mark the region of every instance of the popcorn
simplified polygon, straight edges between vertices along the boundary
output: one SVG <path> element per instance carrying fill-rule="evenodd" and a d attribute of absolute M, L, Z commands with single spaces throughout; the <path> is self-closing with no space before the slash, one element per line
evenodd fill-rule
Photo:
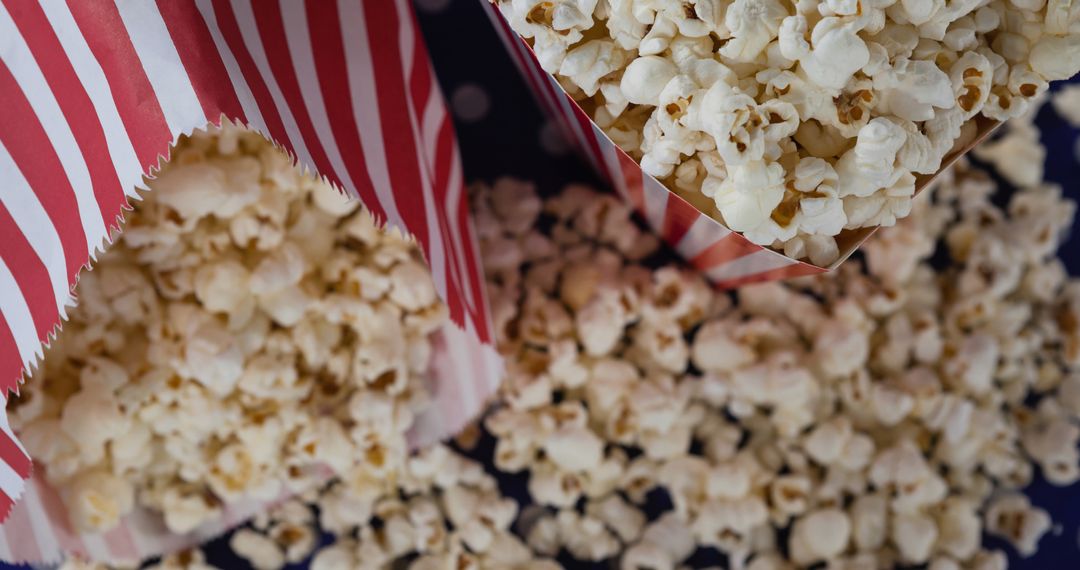
<path fill-rule="evenodd" d="M 251 563 L 256 570 L 276 570 L 284 567 L 286 563 L 284 554 L 275 542 L 268 537 L 248 529 L 241 529 L 232 535 L 229 541 L 230 548 Z"/>
<path fill-rule="evenodd" d="M 842 257 L 857 240 L 836 239 L 861 229 L 892 225 L 910 214 L 918 174 L 934 174 L 950 153 L 967 145 L 982 127 L 972 120 L 979 116 L 1004 122 L 1030 113 L 1051 82 L 1080 73 L 1080 36 L 1076 32 L 1077 11 L 1066 2 L 1007 2 L 923 0 L 799 1 L 789 6 L 776 0 L 608 1 L 493 0 L 519 35 L 530 41 L 544 69 L 552 73 L 599 126 L 646 171 L 703 211 L 753 242 L 824 267 Z M 817 157 L 836 172 L 828 184 L 794 190 L 800 162 Z M 1013 161 L 1019 173 L 1039 146 L 1027 144 L 1013 152 L 1003 147 L 1000 161 Z"/>
<path fill-rule="evenodd" d="M 916 564 L 925 563 L 929 558 L 933 547 L 938 538 L 938 529 L 933 519 L 926 515 L 918 514 L 896 513 L 891 519 L 892 533 L 892 540 L 896 547 L 902 560 L 908 563 Z"/>
<path fill-rule="evenodd" d="M 698 546 L 713 547 L 751 567 L 784 568 L 822 563 L 837 568 L 872 568 L 924 563 L 936 568 L 995 566 L 1001 558 L 980 549 L 985 510 L 997 494 L 1026 484 L 1038 462 L 1053 482 L 1064 484 L 1080 476 L 1079 385 L 1066 371 L 1067 346 L 1042 343 L 1065 307 L 1080 306 L 1049 267 L 1053 239 L 1032 248 L 1014 229 L 1044 219 L 1048 234 L 1056 237 L 1070 209 L 1057 193 L 1025 189 L 1003 211 L 990 202 L 994 186 L 962 163 L 898 229 L 874 237 L 867 248 L 868 268 L 849 262 L 831 276 L 743 288 L 733 302 L 706 289 L 700 291 L 670 266 L 644 268 L 598 240 L 597 224 L 580 222 L 568 200 L 589 200 L 586 194 L 570 193 L 551 198 L 541 221 L 566 262 L 544 266 L 557 274 L 526 273 L 516 280 L 505 276 L 515 268 L 499 265 L 499 283 L 509 283 L 510 319 L 531 319 L 556 298 L 561 306 L 527 335 L 509 331 L 500 344 L 512 370 L 503 405 L 485 423 L 494 438 L 496 469 L 528 473 L 528 497 L 543 510 L 521 530 L 536 555 L 565 551 L 577 561 L 617 556 L 622 566 L 678 567 Z M 885 179 L 896 175 L 911 130 L 890 120 L 871 124 L 859 152 L 862 163 Z M 808 158 L 796 180 L 794 193 L 834 183 L 828 162 Z M 657 488 L 669 497 L 673 508 L 643 530 L 636 509 L 649 502 Z M 937 276 L 926 263 L 940 242 L 949 243 L 952 258 Z M 586 372 L 564 383 L 566 362 L 577 362 Z M 514 230 L 497 230 L 497 217 L 486 240 L 506 239 Z M 776 545 L 781 528 L 788 532 L 783 556 Z M 603 324 L 595 308 L 601 305 L 610 316 Z M 969 227 L 981 237 L 965 244 Z M 1028 286 L 1045 273 L 1048 285 Z M 1031 408 L 1028 396 L 1046 402 Z M 1051 365 L 1033 365 L 1034 355 Z M 970 56 L 963 65 L 982 65 Z"/>
<path fill-rule="evenodd" d="M 74 483 L 61 493 L 73 523 L 80 528 L 102 531 L 113 527 L 123 515 L 132 509 L 135 499 L 133 487 L 125 480 L 103 470 L 95 469 L 80 473 L 74 479 Z"/>
<path fill-rule="evenodd" d="M 799 519 L 793 526 L 789 546 L 793 560 L 800 564 L 810 564 L 816 561 L 832 559 L 846 548 L 851 530 L 851 524 L 846 514 L 838 509 L 828 509 L 812 512 Z"/>
<path fill-rule="evenodd" d="M 229 126 L 185 139 L 128 221 L 128 229 L 80 281 L 81 304 L 72 310 L 63 335 L 54 342 L 32 385 L 40 386 L 28 404 L 14 398 L 12 418 L 29 450 L 67 506 L 76 529 L 106 532 L 137 506 L 160 512 L 169 530 L 184 534 L 221 515 L 223 503 L 243 498 L 274 498 L 284 487 L 296 492 L 318 480 L 314 468 L 323 463 L 344 478 L 361 462 L 381 470 L 381 477 L 404 469 L 405 434 L 426 398 L 424 386 L 430 349 L 427 336 L 447 317 L 414 245 L 397 235 L 379 231 L 372 219 L 330 186 L 302 176 L 261 137 Z M 291 562 L 307 550 L 314 535 L 304 528 L 279 528 L 273 541 L 291 543 L 281 553 Z M 353 402 L 362 402 L 361 410 L 367 425 L 348 416 Z M 258 553 L 267 568 L 281 565 L 272 554 Z M 237 539 L 256 551 L 263 544 L 248 538 Z"/>
<path fill-rule="evenodd" d="M 1080 126 L 1080 87 L 1075 84 L 1067 84 L 1054 94 L 1051 99 L 1052 104 L 1056 112 L 1072 126 L 1076 127 Z"/>
<path fill-rule="evenodd" d="M 1039 540 L 1052 527 L 1049 517 L 1043 509 L 1032 508 L 1027 498 L 1018 494 L 1006 494 L 991 502 L 985 514 L 986 528 L 989 533 L 1004 537 L 1012 543 L 1023 556 L 1031 556 L 1035 551 Z"/>
<path fill-rule="evenodd" d="M 857 35 L 857 31 L 846 25 L 843 18 L 829 17 L 821 19 L 810 31 L 806 16 L 801 15 L 785 17 L 779 31 L 779 49 L 786 59 L 799 62 L 801 69 L 812 83 L 825 89 L 836 91 L 844 88 L 856 72 L 866 66 L 871 61 L 868 45 Z M 809 43 L 805 38 L 809 32 Z"/>
<path fill-rule="evenodd" d="M 568 471 L 589 471 L 596 468 L 603 456 L 603 442 L 588 428 L 581 427 L 577 428 L 567 427 L 556 431 L 547 437 L 543 447 L 548 458 L 561 469 Z"/>

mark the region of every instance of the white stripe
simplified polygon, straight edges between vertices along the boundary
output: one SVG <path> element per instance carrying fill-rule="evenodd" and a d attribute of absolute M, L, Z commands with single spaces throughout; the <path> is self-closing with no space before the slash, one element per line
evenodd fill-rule
<path fill-rule="evenodd" d="M 9 423 L 9 419 L 6 412 L 6 405 L 7 401 L 5 398 L 0 405 L 4 406 L 3 411 L 0 411 L 0 430 L 3 430 L 23 453 L 29 456 L 22 444 L 16 437 L 11 428 Z"/>
<path fill-rule="evenodd" d="M 437 163 L 436 157 L 439 131 L 446 113 L 444 100 L 437 87 L 436 77 L 430 77 L 431 88 L 423 114 L 421 130 L 424 150 L 430 164 L 434 168 Z"/>
<path fill-rule="evenodd" d="M 6 462 L 0 460 L 0 490 L 6 495 L 14 501 L 18 499 L 25 489 L 25 480 Z"/>
<path fill-rule="evenodd" d="M 555 88 L 555 97 L 558 107 L 556 111 L 560 115 L 564 125 L 569 127 L 578 141 L 580 151 L 584 154 L 598 174 L 603 174 L 596 156 L 592 155 L 591 148 L 586 134 L 577 120 L 572 107 L 577 105 L 552 75 L 548 74 L 546 78 Z"/>
<path fill-rule="evenodd" d="M 668 198 L 670 191 L 649 175 L 642 171 L 642 188 L 646 212 L 643 213 L 647 221 L 658 235 L 662 232 Z"/>
<path fill-rule="evenodd" d="M 729 236 L 732 232 L 708 216 L 700 213 L 697 218 L 675 248 L 685 260 L 691 260 L 717 242 Z"/>
<path fill-rule="evenodd" d="M 258 70 L 270 93 L 275 106 L 278 111 L 293 150 L 303 167 L 314 172 L 314 163 L 302 137 L 293 115 L 272 73 L 255 21 L 251 5 L 243 0 L 232 0 L 233 9 L 245 44 Z M 279 144 L 283 144 L 287 141 L 275 141 Z"/>
<path fill-rule="evenodd" d="M 86 549 L 86 555 L 90 560 L 100 562 L 106 562 L 110 560 L 110 552 L 103 538 L 100 534 L 80 533 L 79 535 Z"/>
<path fill-rule="evenodd" d="M 115 166 L 121 187 L 127 196 L 136 196 L 135 187 L 141 183 L 143 170 L 120 115 L 104 72 L 88 45 L 66 4 L 62 2 L 41 2 L 41 6 L 54 30 L 82 85 L 94 106 L 98 121 L 103 131 L 111 161 Z M 109 220 L 110 225 L 117 220 Z"/>
<path fill-rule="evenodd" d="M 36 362 L 43 354 L 41 344 L 37 337 L 36 330 L 29 307 L 11 272 L 4 261 L 0 258 L 0 310 L 12 333 L 25 369 Z"/>
<path fill-rule="evenodd" d="M 612 184 L 621 197 L 628 201 L 630 200 L 630 195 L 618 156 L 617 146 L 612 143 L 607 145 L 601 144 L 602 158 L 612 176 Z M 610 138 L 606 140 L 610 143 Z"/>
<path fill-rule="evenodd" d="M 0 194 L 0 204 L 7 209 L 19 230 L 43 263 L 49 276 L 58 311 L 63 319 L 65 313 L 65 300 L 71 296 L 67 278 L 67 267 L 62 243 L 54 225 L 38 198 L 7 151 L 5 146 L 0 141 L 0 181 L 3 181 L 4 189 Z"/>
<path fill-rule="evenodd" d="M 269 139 L 270 137 L 267 127 L 253 95 L 233 54 L 223 36 L 217 23 L 211 0 L 196 0 L 196 4 L 202 15 L 228 74 L 246 118 L 248 126 L 257 130 Z M 237 117 L 230 117 L 230 119 L 237 119 Z"/>
<path fill-rule="evenodd" d="M 88 248 L 87 255 L 93 255 L 95 249 L 101 246 L 106 234 L 105 225 L 94 194 L 89 171 L 80 148 L 49 85 L 6 9 L 0 6 L 0 38 L 7 38 L 0 46 L 0 53 L 4 53 L 4 61 L 24 93 L 58 157 L 65 174 L 74 192 L 81 222 Z M 56 192 L 60 190 L 49 188 L 38 191 Z"/>
<path fill-rule="evenodd" d="M 155 3 L 142 0 L 119 0 L 117 8 L 144 71 L 157 97 L 164 116 L 174 140 L 182 133 L 189 133 L 196 128 L 206 127 L 207 118 L 166 26 Z"/>
<path fill-rule="evenodd" d="M 772 250 L 764 249 L 727 262 L 706 272 L 706 276 L 713 282 L 727 281 L 765 272 L 790 265 L 795 262 Z"/>
<path fill-rule="evenodd" d="M 4 530 L 3 526 L 0 526 L 0 560 L 13 563 L 18 561 L 13 560 L 13 555 Z"/>
<path fill-rule="evenodd" d="M 430 154 L 425 153 L 425 147 L 419 118 L 417 117 L 410 91 L 407 84 L 414 54 L 414 31 L 409 15 L 410 7 L 402 0 L 396 0 L 399 22 L 400 53 L 406 86 L 406 106 L 409 116 L 420 175 L 428 242 L 427 259 L 435 283 L 444 281 L 447 277 L 445 268 L 447 261 L 445 250 L 446 244 L 440 231 L 441 225 L 435 210 L 436 202 L 432 189 L 435 166 L 434 151 Z M 429 86 L 428 99 L 441 99 L 437 90 L 437 84 L 433 82 Z M 452 236 L 457 233 L 453 220 L 448 218 L 448 233 Z M 410 191 L 399 187 L 398 191 Z M 468 298 L 472 303 L 471 294 Z"/>
<path fill-rule="evenodd" d="M 306 13 L 302 3 L 289 0 L 280 0 L 288 46 L 293 62 L 304 103 L 317 135 L 335 172 L 319 172 L 323 176 L 336 175 L 350 195 L 355 198 L 359 197 L 358 191 L 351 178 L 343 160 L 331 127 L 326 107 L 321 94 L 319 80 L 316 70 Z M 333 33 L 332 29 L 322 33 Z"/>
<path fill-rule="evenodd" d="M 468 338 L 475 338 L 475 329 L 470 328 L 471 322 L 466 320 L 464 329 L 453 327 L 446 329 L 447 335 L 447 347 L 452 364 L 454 388 L 458 393 L 461 403 L 459 408 L 451 410 L 449 416 L 451 425 L 443 428 L 456 428 L 461 422 L 462 415 L 471 418 L 479 406 L 472 390 L 467 387 L 472 381 L 472 367 L 468 347 Z"/>
<path fill-rule="evenodd" d="M 44 562 L 49 563 L 58 561 L 62 558 L 63 554 L 52 526 L 44 509 L 43 503 L 37 489 L 38 480 L 32 480 L 26 487 L 25 495 L 22 500 L 27 509 L 34 537 L 38 545 L 38 548 Z"/>
<path fill-rule="evenodd" d="M 469 271 L 466 254 L 466 246 L 474 247 L 472 254 L 478 265 L 481 261 L 478 247 L 473 243 L 465 243 L 461 231 L 468 228 L 457 227 L 457 214 L 461 206 L 463 190 L 461 167 L 459 149 L 456 144 L 452 146 L 451 167 L 447 179 L 447 188 L 445 208 L 451 241 L 450 246 L 454 249 L 456 260 L 456 270 L 464 297 L 462 301 L 468 309 L 469 313 L 481 312 L 487 316 L 489 312 L 489 306 L 484 299 L 474 299 L 471 285 L 473 279 L 482 279 L 482 267 L 476 267 L 481 274 L 476 276 Z M 471 216 L 467 216 L 467 223 L 471 223 Z"/>
<path fill-rule="evenodd" d="M 356 125 L 359 133 L 368 170 L 380 205 L 385 212 L 390 223 L 399 228 L 404 228 L 401 217 L 397 209 L 390 180 L 376 92 L 377 88 L 362 3 L 348 0 L 338 0 L 342 36 L 345 48 L 348 80 L 353 102 Z"/>

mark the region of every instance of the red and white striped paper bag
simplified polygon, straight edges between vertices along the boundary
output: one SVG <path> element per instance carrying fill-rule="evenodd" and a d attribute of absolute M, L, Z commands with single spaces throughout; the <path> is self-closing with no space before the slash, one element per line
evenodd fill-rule
<path fill-rule="evenodd" d="M 820 267 L 788 257 L 767 247 L 757 245 L 700 211 L 641 169 L 637 162 L 617 146 L 588 116 L 552 75 L 544 70 L 528 43 L 516 34 L 491 0 L 480 0 L 504 45 L 541 106 L 558 127 L 563 136 L 618 193 L 632 204 L 654 231 L 692 266 L 699 270 L 719 288 L 732 289 L 746 284 L 819 274 L 833 269 L 849 257 L 875 230 L 869 228 L 838 238 L 842 255 L 831 267 Z M 943 171 L 991 133 L 1000 123 L 981 118 L 974 120 L 975 135 L 970 142 L 946 156 L 938 172 Z M 927 186 L 935 175 L 917 177 L 916 192 Z"/>
<path fill-rule="evenodd" d="M 79 272 L 103 250 L 145 175 L 152 176 L 179 136 L 228 119 L 258 131 L 288 151 L 291 156 L 364 204 L 380 220 L 416 237 L 429 263 L 439 295 L 447 302 L 453 323 L 436 335 L 433 361 L 435 402 L 431 413 L 419 419 L 412 443 L 425 444 L 456 432 L 480 410 L 497 385 L 503 369 L 494 347 L 476 240 L 469 217 L 456 138 L 408 0 L 325 0 L 272 2 L 251 0 L 84 0 L 72 1 L 0 0 L 0 397 L 16 392 L 23 377 L 43 355 L 42 347 L 58 334 Z M 170 536 L 147 512 L 134 515 L 105 535 L 74 534 L 54 493 L 36 476 L 30 486 L 31 462 L 0 411 L 0 513 L 9 520 L 0 527 L 0 558 L 9 561 L 54 561 L 65 551 L 100 560 L 131 560 L 194 544 L 243 519 L 262 504 L 232 505 L 227 520 L 184 537 Z"/>

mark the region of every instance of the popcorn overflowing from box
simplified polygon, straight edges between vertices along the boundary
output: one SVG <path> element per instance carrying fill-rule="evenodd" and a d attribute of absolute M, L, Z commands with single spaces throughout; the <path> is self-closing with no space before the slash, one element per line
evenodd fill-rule
<path fill-rule="evenodd" d="M 1080 40 L 1078 8 L 1071 3 L 987 1 L 950 2 L 846 1 L 714 0 L 498 0 L 493 2 L 512 30 L 527 42 L 536 58 L 522 52 L 512 32 L 502 37 L 523 68 L 538 67 L 551 74 L 589 119 L 577 120 L 557 93 L 538 94 L 551 112 L 572 125 L 567 129 L 616 187 L 642 175 L 604 166 L 604 155 L 624 152 L 640 164 L 646 192 L 660 193 L 655 180 L 724 226 L 709 237 L 719 242 L 732 229 L 752 243 L 820 267 L 832 267 L 852 252 L 874 227 L 891 226 L 910 213 L 913 196 L 940 170 L 1003 121 L 1024 114 L 1053 80 L 1067 79 L 1080 71 Z M 655 214 L 656 198 L 636 204 L 659 232 L 671 224 Z M 722 272 L 713 280 L 725 285 L 746 283 L 752 271 L 734 277 Z M 785 263 L 777 259 L 759 264 L 762 281 Z M 789 261 L 787 275 L 815 272 Z"/>

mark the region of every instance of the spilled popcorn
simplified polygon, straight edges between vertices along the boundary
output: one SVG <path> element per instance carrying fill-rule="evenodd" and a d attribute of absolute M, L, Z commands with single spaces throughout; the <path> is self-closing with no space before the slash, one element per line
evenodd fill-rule
<path fill-rule="evenodd" d="M 1055 253 L 1076 209 L 1055 186 L 1038 182 L 1015 193 L 1004 208 L 995 205 L 996 184 L 985 173 L 962 162 L 918 203 L 914 215 L 868 241 L 862 257 L 831 275 L 746 287 L 731 296 L 714 291 L 699 276 L 676 263 L 655 263 L 657 243 L 639 230 L 622 200 L 575 185 L 544 201 L 529 184 L 508 180 L 474 189 L 474 205 L 497 330 L 509 371 L 499 401 L 482 422 L 481 446 L 474 432 L 458 439 L 459 453 L 439 444 L 409 459 L 394 481 L 362 490 L 341 482 L 306 494 L 232 537 L 231 546 L 260 570 L 275 570 L 313 550 L 313 570 L 396 567 L 552 569 L 605 561 L 627 570 L 687 568 L 712 548 L 727 557 L 729 567 L 768 570 L 820 567 L 855 570 L 921 565 L 934 570 L 1005 570 L 1006 554 L 983 546 L 983 533 L 1006 539 L 1023 556 L 1031 555 L 1053 523 L 1021 493 L 1037 469 L 1055 486 L 1080 480 L 1080 281 L 1069 278 Z M 318 527 L 333 537 L 328 545 L 314 550 L 310 537 Z M 525 504 L 502 494 L 524 484 Z M 667 496 L 669 505 L 657 508 L 656 494 Z"/>
<path fill-rule="evenodd" d="M 478 197 L 484 249 L 524 252 L 515 261 L 488 268 L 504 353 L 511 359 L 502 402 L 484 421 L 495 440 L 493 463 L 500 472 L 527 472 L 529 496 L 536 506 L 521 531 L 530 547 L 542 554 L 568 553 L 578 560 L 620 559 L 623 568 L 676 568 L 700 547 L 713 548 L 754 570 L 807 567 L 824 562 L 831 568 L 874 568 L 927 564 L 932 568 L 1003 568 L 1005 555 L 982 548 L 982 532 L 1002 536 L 1029 556 L 1052 522 L 1020 493 L 1037 467 L 1052 484 L 1069 485 L 1080 479 L 1080 413 L 1074 392 L 1080 391 L 1080 286 L 1053 255 L 1075 212 L 1056 187 L 1037 182 L 1013 195 L 1006 210 L 991 203 L 997 185 L 983 172 L 961 165 L 916 205 L 916 214 L 864 245 L 864 260 L 847 263 L 834 275 L 742 288 L 733 298 L 713 292 L 699 276 L 673 265 L 652 268 L 633 261 L 641 256 L 612 240 L 630 213 L 618 198 L 573 187 L 539 207 L 507 216 L 497 204 L 505 200 L 527 205 L 531 187 L 504 182 Z M 657 487 L 669 494 L 673 508 L 648 522 L 639 511 Z M 929 265 L 937 247 L 945 248 L 951 261 L 942 268 Z M 547 235 L 531 229 L 542 209 Z"/>
<path fill-rule="evenodd" d="M 309 559 L 312 570 L 401 567 L 420 570 L 502 568 L 545 570 L 601 561 L 629 570 L 686 568 L 714 550 L 726 556 L 728 567 L 767 570 L 821 567 L 856 570 L 924 565 L 931 570 L 1005 570 L 1006 554 L 983 545 L 983 534 L 1004 538 L 1022 557 L 1033 553 L 1054 522 L 1021 492 L 1038 470 L 1053 485 L 1072 485 L 1080 479 L 1080 281 L 1070 278 L 1055 254 L 1076 210 L 1059 190 L 990 151 L 990 159 L 1022 187 L 1002 204 L 994 179 L 962 160 L 914 205 L 913 215 L 867 241 L 862 256 L 828 275 L 719 293 L 680 263 L 659 261 L 657 240 L 639 228 L 622 200 L 576 185 L 544 200 L 526 183 L 504 180 L 474 189 L 473 202 L 499 345 L 509 368 L 499 399 L 480 424 L 457 439 L 457 451 L 443 443 L 402 458 L 387 472 L 356 468 L 317 488 L 311 487 L 229 538 L 230 548 L 260 570 L 274 570 Z M 196 551 L 168 556 L 152 568 L 209 570 L 204 555 Z M 1001 139 L 1030 136 L 1029 116 L 1007 125 Z"/>
<path fill-rule="evenodd" d="M 976 134 L 975 116 L 1001 121 L 1023 115 L 1053 80 L 1067 79 L 1080 72 L 1080 4 L 1063 1 L 962 0 L 493 0 L 513 29 L 530 43 L 544 69 L 551 72 L 616 144 L 640 162 L 643 170 L 750 240 L 825 267 L 841 254 L 835 238 L 850 229 L 893 225 L 911 212 L 917 176 L 936 172 L 951 149 L 963 147 Z"/>
<path fill-rule="evenodd" d="M 428 398 L 424 384 L 431 348 L 427 336 L 447 319 L 416 246 L 398 234 L 380 231 L 371 217 L 327 185 L 293 167 L 288 158 L 257 135 L 227 126 L 214 134 L 198 133 L 183 142 L 130 216 L 123 232 L 78 283 L 78 302 L 40 367 L 9 406 L 10 419 L 34 461 L 59 492 L 77 529 L 107 531 L 137 505 L 160 511 L 169 530 L 183 534 L 220 515 L 223 504 L 243 498 L 268 499 L 309 488 L 325 479 L 325 471 L 361 487 L 389 477 L 407 458 L 405 434 Z"/>

